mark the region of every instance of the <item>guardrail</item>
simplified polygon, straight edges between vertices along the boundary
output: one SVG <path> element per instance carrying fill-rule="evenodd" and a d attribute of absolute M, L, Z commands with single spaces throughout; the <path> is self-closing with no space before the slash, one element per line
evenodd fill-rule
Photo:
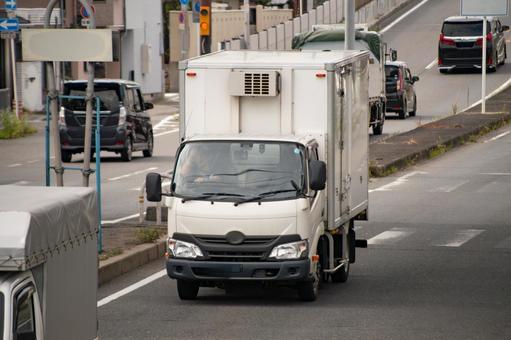
<path fill-rule="evenodd" d="M 144 223 L 144 214 L 146 207 L 145 203 L 146 201 L 146 184 L 145 179 L 140 188 L 139 193 L 138 201 L 139 205 L 139 223 Z M 161 214 L 161 208 L 166 206 L 160 201 L 156 203 L 156 224 L 160 226 L 162 221 Z M 160 174 L 161 177 L 166 179 L 171 180 L 173 175 L 173 171 L 168 171 L 170 172 Z M 162 184 L 162 192 L 170 192 L 165 188 L 169 188 L 170 181 L 163 181 Z"/>

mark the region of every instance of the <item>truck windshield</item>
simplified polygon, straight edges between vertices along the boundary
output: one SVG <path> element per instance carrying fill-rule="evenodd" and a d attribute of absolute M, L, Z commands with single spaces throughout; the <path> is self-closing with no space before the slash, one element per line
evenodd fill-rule
<path fill-rule="evenodd" d="M 216 200 L 238 202 L 248 200 L 277 200 L 294 199 L 302 192 L 305 181 L 304 170 L 304 157 L 303 146 L 288 142 L 230 141 L 213 142 L 189 142 L 182 149 L 178 157 L 175 170 L 174 181 L 172 185 L 174 195 L 186 199 L 193 199 Z"/>

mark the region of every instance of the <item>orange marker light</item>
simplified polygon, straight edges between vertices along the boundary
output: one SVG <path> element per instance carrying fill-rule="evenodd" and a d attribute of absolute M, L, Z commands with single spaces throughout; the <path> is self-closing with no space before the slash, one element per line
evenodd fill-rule
<path fill-rule="evenodd" d="M 191 77 L 195 77 L 197 75 L 196 72 L 187 72 L 187 76 Z"/>
<path fill-rule="evenodd" d="M 312 255 L 312 262 L 319 262 L 320 256 L 318 255 Z"/>
<path fill-rule="evenodd" d="M 317 73 L 316 76 L 318 78 L 325 78 L 326 76 L 326 74 L 322 73 Z"/>

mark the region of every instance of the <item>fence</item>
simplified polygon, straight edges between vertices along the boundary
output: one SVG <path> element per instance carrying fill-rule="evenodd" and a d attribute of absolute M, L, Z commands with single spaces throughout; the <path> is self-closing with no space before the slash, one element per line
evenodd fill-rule
<path fill-rule="evenodd" d="M 312 30 L 313 25 L 320 24 L 332 24 L 339 23 L 344 21 L 344 0 L 329 0 L 309 12 L 295 18 L 271 27 L 250 36 L 250 49 L 257 50 L 290 50 L 293 37 L 298 34 Z M 409 0 L 374 0 L 367 2 L 356 10 L 355 19 L 355 23 L 366 23 L 371 24 L 381 17 Z M 242 47 L 242 42 L 240 37 L 234 39 L 224 41 L 220 43 L 219 49 L 234 50 L 240 50 Z"/>

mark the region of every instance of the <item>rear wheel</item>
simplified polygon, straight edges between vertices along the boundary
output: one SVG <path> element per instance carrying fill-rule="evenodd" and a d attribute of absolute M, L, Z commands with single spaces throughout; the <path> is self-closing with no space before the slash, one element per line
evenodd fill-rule
<path fill-rule="evenodd" d="M 439 69 L 439 72 L 443 74 L 447 74 L 445 73 L 449 72 L 445 69 Z"/>
<path fill-rule="evenodd" d="M 62 162 L 71 162 L 72 157 L 72 153 L 68 151 L 64 150 L 61 150 L 61 158 Z"/>
<path fill-rule="evenodd" d="M 503 58 L 499 63 L 499 65 L 504 65 L 507 58 L 507 49 L 508 48 L 504 47 L 504 54 Z"/>
<path fill-rule="evenodd" d="M 399 116 L 399 119 L 403 119 L 402 120 L 406 118 L 407 108 L 407 103 L 406 98 L 403 98 L 402 103 L 402 109 L 398 112 Z"/>
<path fill-rule="evenodd" d="M 121 159 L 126 162 L 128 162 L 132 160 L 133 145 L 131 137 L 127 136 L 129 137 L 126 138 L 125 147 L 121 152 Z"/>
<path fill-rule="evenodd" d="M 143 156 L 146 157 L 152 157 L 153 153 L 154 144 L 154 140 L 152 132 L 150 132 L 149 135 L 147 145 L 147 149 L 145 150 L 143 150 Z"/>
<path fill-rule="evenodd" d="M 177 281 L 177 285 L 178 295 L 181 300 L 192 300 L 196 299 L 197 295 L 198 295 L 199 287 L 198 283 L 190 281 L 182 280 L 178 279 Z"/>
<path fill-rule="evenodd" d="M 414 104 L 413 109 L 410 113 L 409 111 L 409 116 L 412 117 L 416 116 L 417 108 L 417 99 L 415 93 L 414 96 Z"/>
<path fill-rule="evenodd" d="M 373 125 L 373 135 L 381 135 L 383 131 L 383 123 L 380 123 Z"/>
<path fill-rule="evenodd" d="M 347 263 L 334 273 L 331 274 L 331 276 L 332 282 L 337 283 L 343 283 L 347 281 L 349 276 L 349 260 Z"/>

